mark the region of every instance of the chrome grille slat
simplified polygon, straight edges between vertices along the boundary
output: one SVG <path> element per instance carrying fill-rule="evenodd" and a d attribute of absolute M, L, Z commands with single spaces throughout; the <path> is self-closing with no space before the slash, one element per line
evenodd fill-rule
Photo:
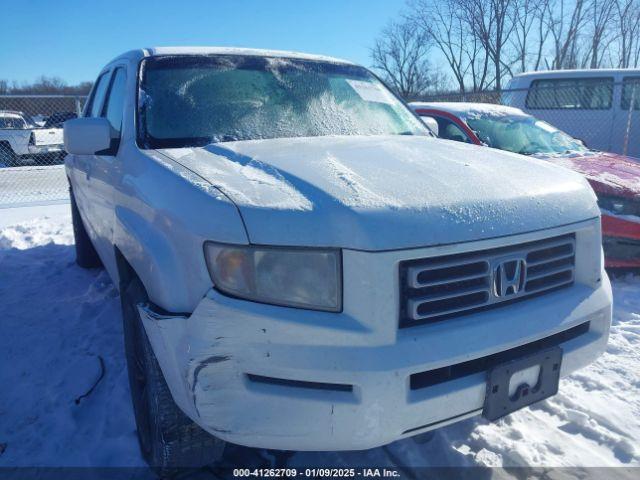
<path fill-rule="evenodd" d="M 446 315 L 449 315 L 462 312 L 465 312 L 469 310 L 469 306 L 464 306 L 466 307 L 461 307 L 450 310 L 447 310 Z M 421 317 L 421 320 L 430 319 L 431 319 L 443 316 L 443 313 L 439 312 L 435 312 L 430 314 L 426 314 Z M 483 306 L 483 303 L 480 303 L 474 307 L 472 308 L 478 308 Z"/>
<path fill-rule="evenodd" d="M 570 279 L 555 282 L 551 282 L 543 287 L 528 289 L 525 287 L 527 294 L 534 294 L 543 292 L 549 290 L 555 289 L 563 286 L 572 285 L 574 279 L 572 274 Z"/>
<path fill-rule="evenodd" d="M 571 241 L 559 239 L 558 240 L 550 241 L 543 246 L 539 248 L 535 248 L 531 249 L 528 253 L 534 253 L 541 250 L 544 250 L 564 245 L 570 243 L 573 247 L 575 243 L 575 241 L 573 237 L 572 236 Z"/>
<path fill-rule="evenodd" d="M 527 262 L 527 266 L 530 267 L 541 265 L 548 263 L 552 261 L 557 261 L 565 259 L 572 258 L 575 256 L 575 252 L 571 251 L 573 252 L 555 257 L 551 260 L 544 259 L 544 260 L 537 261 Z"/>
<path fill-rule="evenodd" d="M 483 287 L 462 289 L 440 294 L 435 294 L 422 297 L 415 298 L 410 300 L 410 302 L 422 303 L 448 299 L 457 297 L 461 297 L 471 295 L 476 293 L 487 292 L 489 291 L 489 285 Z"/>
<path fill-rule="evenodd" d="M 421 288 L 437 286 L 445 285 L 453 283 L 461 282 L 476 279 L 485 278 L 488 272 L 483 272 L 485 273 L 463 276 L 450 278 L 442 280 L 430 282 L 422 282 L 417 286 L 413 288 Z"/>
<path fill-rule="evenodd" d="M 527 273 L 527 282 L 530 281 L 546 277 L 560 273 L 565 272 L 573 268 L 573 264 L 567 264 L 569 265 L 564 265 L 546 270 L 544 270 L 538 273 Z M 548 262 L 551 263 L 553 262 Z"/>
<path fill-rule="evenodd" d="M 488 262 L 476 259 L 470 259 L 469 261 L 459 264 L 449 262 L 436 264 L 425 268 L 417 268 L 413 267 L 409 269 L 408 274 L 409 284 L 411 288 L 421 288 L 441 285 L 480 278 L 486 276 L 489 268 Z M 482 271 L 478 273 L 474 273 L 466 275 L 453 275 L 433 281 L 424 281 L 419 279 L 419 275 L 424 272 L 435 273 L 440 271 L 457 267 L 461 267 L 482 264 Z"/>
<path fill-rule="evenodd" d="M 401 304 L 400 309 L 400 326 L 405 327 L 440 320 L 454 315 L 462 315 L 479 309 L 503 304 L 570 285 L 574 282 L 575 246 L 575 234 L 570 234 L 552 238 L 480 251 L 421 259 L 403 261 L 400 265 Z"/>

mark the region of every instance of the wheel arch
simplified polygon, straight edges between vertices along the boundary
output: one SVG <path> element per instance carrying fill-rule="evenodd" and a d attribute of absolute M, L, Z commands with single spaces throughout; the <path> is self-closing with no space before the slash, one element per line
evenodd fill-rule
<path fill-rule="evenodd" d="M 116 215 L 113 241 L 115 252 L 117 283 L 120 291 L 135 276 L 140 280 L 151 302 L 168 312 L 191 312 L 195 307 L 193 291 L 194 283 L 189 277 L 191 268 L 185 255 L 181 256 L 176 246 L 157 225 L 144 219 L 135 212 L 123 207 L 116 207 Z M 203 290 L 197 298 L 201 298 L 207 290 Z"/>
<path fill-rule="evenodd" d="M 10 141 L 6 139 L 2 139 L 4 140 L 0 140 L 0 147 L 5 147 L 9 149 L 9 153 L 15 155 L 13 156 L 17 156 L 17 154 Z"/>
<path fill-rule="evenodd" d="M 137 278 L 142 282 L 140 277 L 117 245 L 114 246 L 116 266 L 118 277 L 118 287 L 121 292 L 129 283 L 132 279 Z"/>

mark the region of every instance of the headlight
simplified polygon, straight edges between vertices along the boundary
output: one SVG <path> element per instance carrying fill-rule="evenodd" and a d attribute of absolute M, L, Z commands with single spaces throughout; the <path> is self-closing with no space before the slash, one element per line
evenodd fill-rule
<path fill-rule="evenodd" d="M 264 247 L 221 244 L 206 241 L 204 250 L 208 269 L 215 287 L 222 292 L 237 297 L 262 303 L 329 311 L 341 311 L 341 258 L 339 250 L 322 250 L 299 248 Z"/>
<path fill-rule="evenodd" d="M 598 195 L 598 202 L 600 209 L 618 215 L 631 215 L 640 216 L 640 201 L 626 198 L 604 195 Z"/>

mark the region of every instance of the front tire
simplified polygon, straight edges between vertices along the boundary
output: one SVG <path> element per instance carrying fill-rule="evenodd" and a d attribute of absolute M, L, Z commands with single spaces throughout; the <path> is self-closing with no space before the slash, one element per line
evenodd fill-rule
<path fill-rule="evenodd" d="M 98 268 L 103 265 L 88 235 L 76 203 L 73 191 L 70 187 L 69 192 L 71 207 L 73 229 L 75 242 L 76 258 L 76 263 L 83 268 Z"/>
<path fill-rule="evenodd" d="M 13 150 L 10 145 L 5 142 L 0 143 L 0 162 L 4 163 L 8 167 L 13 167 L 19 165 L 17 156 Z"/>
<path fill-rule="evenodd" d="M 148 302 L 146 291 L 138 278 L 134 277 L 121 291 L 121 296 L 126 354 L 130 386 L 140 448 L 146 461 L 160 476 L 167 477 L 175 475 L 180 468 L 196 468 L 211 464 L 221 458 L 225 442 L 207 433 L 182 412 L 174 401 L 148 339 L 138 311 L 137 305 Z"/>

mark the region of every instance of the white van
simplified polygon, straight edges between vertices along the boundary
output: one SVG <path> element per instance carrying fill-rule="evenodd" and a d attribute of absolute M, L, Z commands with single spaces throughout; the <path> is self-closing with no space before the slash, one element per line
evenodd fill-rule
<path fill-rule="evenodd" d="M 602 69 L 600 70 L 575 70 L 532 72 L 516 75 L 509 83 L 502 99 L 504 104 L 519 108 L 584 141 L 587 146 L 594 149 L 640 157 L 640 69 Z"/>

